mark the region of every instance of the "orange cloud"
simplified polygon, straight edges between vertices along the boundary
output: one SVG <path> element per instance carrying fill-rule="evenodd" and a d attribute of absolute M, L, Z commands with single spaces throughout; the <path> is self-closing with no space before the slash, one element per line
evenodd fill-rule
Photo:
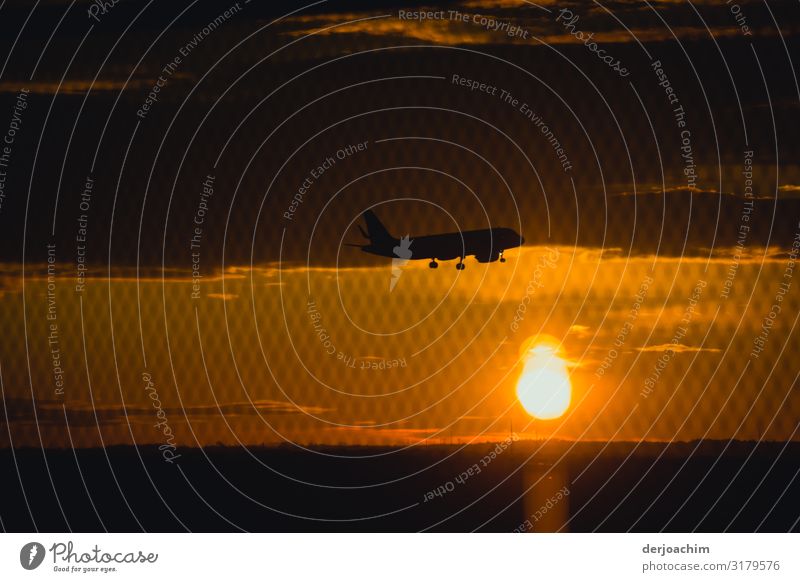
<path fill-rule="evenodd" d="M 91 91 L 96 92 L 134 90 L 150 88 L 155 84 L 155 79 L 138 78 L 129 80 L 121 79 L 117 80 L 109 79 L 66 79 L 62 82 L 52 81 L 7 81 L 0 83 L 0 93 L 17 93 L 22 90 L 26 90 L 31 93 L 46 94 L 84 94 Z M 176 72 L 170 77 L 174 79 L 189 79 L 192 75 Z"/>
<path fill-rule="evenodd" d="M 471 21 L 451 20 L 447 18 L 418 21 L 398 19 L 395 14 L 386 14 L 383 19 L 379 13 L 346 13 L 298 16 L 286 21 L 290 24 L 300 24 L 300 28 L 286 32 L 289 36 L 299 37 L 312 34 L 324 36 L 361 34 L 376 37 L 397 37 L 444 45 L 536 44 L 537 42 L 551 45 L 578 44 L 583 43 L 574 36 L 554 28 L 554 20 L 547 15 L 538 13 L 534 17 L 527 11 L 522 14 L 494 14 L 491 18 L 520 27 L 529 34 L 508 36 L 502 32 L 489 30 Z M 709 30 L 703 26 L 678 26 L 674 27 L 641 28 L 631 27 L 627 30 L 605 30 L 593 31 L 593 40 L 602 44 L 615 44 L 636 42 L 649 43 L 668 41 L 677 38 L 683 40 L 709 38 Z M 715 38 L 720 38 L 741 35 L 741 30 L 736 26 L 714 26 L 710 34 Z M 753 31 L 753 36 L 774 36 L 775 30 L 767 28 Z M 509 8 L 512 4 L 497 6 L 493 4 L 493 8 Z M 465 7 L 479 7 L 478 3 L 472 3 Z"/>
<path fill-rule="evenodd" d="M 710 352 L 714 353 L 722 351 L 716 348 L 709 348 L 693 346 L 689 346 L 677 343 L 668 343 L 636 348 L 636 351 L 643 352 L 654 352 L 661 353 L 665 352 L 682 353 L 689 353 Z"/>

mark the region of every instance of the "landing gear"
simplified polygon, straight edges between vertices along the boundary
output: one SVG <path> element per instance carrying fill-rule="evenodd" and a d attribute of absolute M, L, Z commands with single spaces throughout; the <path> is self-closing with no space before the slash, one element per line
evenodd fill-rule
<path fill-rule="evenodd" d="M 438 264 L 434 258 L 429 264 L 429 268 L 434 269 L 438 268 Z"/>
<path fill-rule="evenodd" d="M 465 268 L 465 266 L 463 262 L 463 256 L 460 261 L 456 266 L 456 269 L 459 270 L 464 270 Z"/>
<path fill-rule="evenodd" d="M 504 251 L 500 251 L 499 255 L 499 259 L 501 263 L 505 263 L 506 261 L 505 257 L 504 256 Z"/>

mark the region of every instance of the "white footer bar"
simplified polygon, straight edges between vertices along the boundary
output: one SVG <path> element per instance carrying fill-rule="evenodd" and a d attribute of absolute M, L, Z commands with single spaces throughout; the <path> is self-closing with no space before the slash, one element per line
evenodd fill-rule
<path fill-rule="evenodd" d="M 599 580 L 742 580 L 765 581 L 800 580 L 797 536 L 792 534 L 4 534 L 0 536 L 0 580 L 193 580 L 220 579 L 230 582 L 239 580 L 366 581 L 420 582 L 424 581 Z"/>

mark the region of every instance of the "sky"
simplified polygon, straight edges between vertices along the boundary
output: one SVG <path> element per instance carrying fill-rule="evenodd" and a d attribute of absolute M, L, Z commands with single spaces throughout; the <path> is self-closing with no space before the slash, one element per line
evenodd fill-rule
<path fill-rule="evenodd" d="M 791 58 L 797 54 L 798 12 L 790 2 L 627 2 L 467 2 L 437 4 L 345 3 L 287 4 L 180 2 L 154 7 L 126 1 L 91 19 L 88 3 L 10 3 L 0 25 L 5 61 L 0 72 L 0 131 L 14 130 L 0 192 L 0 314 L 4 338 L 0 346 L 4 430 L 0 445 L 55 447 L 177 443 L 181 446 L 280 444 L 409 445 L 496 440 L 508 437 L 606 440 L 797 439 L 797 255 L 800 248 L 798 137 L 794 129 L 800 94 Z M 359 252 L 361 214 L 370 207 L 396 237 L 504 226 L 520 232 L 527 242 L 503 263 L 445 262 L 432 271 L 424 260 L 404 265 L 392 291 L 392 261 Z M 539 338 L 557 341 L 571 380 L 572 404 L 561 418 L 545 421 L 530 418 L 515 397 L 527 345 Z"/>

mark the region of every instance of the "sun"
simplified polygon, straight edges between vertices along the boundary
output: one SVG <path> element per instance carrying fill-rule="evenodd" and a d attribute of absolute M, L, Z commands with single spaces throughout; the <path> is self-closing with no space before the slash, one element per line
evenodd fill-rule
<path fill-rule="evenodd" d="M 567 362 L 560 354 L 560 346 L 556 341 L 536 336 L 525 342 L 523 356 L 525 363 L 517 385 L 517 396 L 524 409 L 533 417 L 543 420 L 554 419 L 563 415 L 569 407 L 571 399 L 571 385 Z"/>

